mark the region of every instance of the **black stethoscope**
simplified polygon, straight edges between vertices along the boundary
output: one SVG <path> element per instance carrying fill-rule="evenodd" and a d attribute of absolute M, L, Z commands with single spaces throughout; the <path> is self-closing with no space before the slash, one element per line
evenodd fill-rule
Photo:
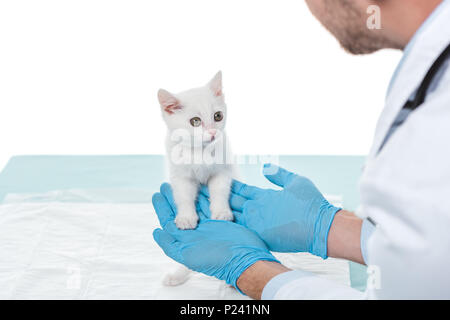
<path fill-rule="evenodd" d="M 428 71 L 417 91 L 414 98 L 408 100 L 399 113 L 399 114 L 407 110 L 409 113 L 419 108 L 425 101 L 427 94 L 432 83 L 435 77 L 442 67 L 450 55 L 450 44 L 441 54 L 436 60 Z M 406 121 L 407 117 L 398 121 L 399 117 L 398 116 L 394 122 L 391 126 L 380 147 L 377 154 L 379 154 L 391 136 L 395 131 L 399 127 Z M 394 126 L 396 128 L 393 130 Z"/>
<path fill-rule="evenodd" d="M 432 83 L 435 77 L 450 56 L 450 44 L 447 47 L 436 60 L 428 71 L 417 91 L 414 98 L 407 101 L 399 113 L 399 114 L 406 111 L 410 114 L 413 111 L 417 110 L 425 102 L 427 94 Z M 407 117 L 402 119 L 398 115 L 396 119 L 391 126 L 380 147 L 378 150 L 377 155 L 379 154 L 397 128 L 401 126 L 407 119 Z M 376 227 L 376 222 L 374 222 L 369 216 L 367 220 Z"/>

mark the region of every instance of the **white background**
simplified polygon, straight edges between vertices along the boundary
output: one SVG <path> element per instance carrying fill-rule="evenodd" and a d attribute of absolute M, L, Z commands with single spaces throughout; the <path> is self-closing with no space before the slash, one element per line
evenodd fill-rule
<path fill-rule="evenodd" d="M 223 71 L 225 91 L 229 109 L 228 131 L 235 153 L 266 154 L 366 154 L 370 146 L 376 122 L 383 105 L 388 82 L 400 57 L 398 52 L 386 51 L 369 56 L 357 57 L 346 54 L 332 37 L 313 17 L 302 0 L 269 1 L 265 0 L 214 0 L 102 1 L 96 0 L 58 1 L 0 1 L 0 169 L 10 156 L 20 154 L 134 154 L 163 153 L 165 130 L 155 92 L 161 87 L 174 92 L 205 84 L 219 69 Z"/>

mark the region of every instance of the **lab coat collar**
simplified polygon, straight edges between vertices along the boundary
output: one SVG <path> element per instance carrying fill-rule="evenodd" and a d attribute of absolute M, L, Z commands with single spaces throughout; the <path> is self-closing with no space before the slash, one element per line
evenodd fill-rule
<path fill-rule="evenodd" d="M 369 158 L 375 157 L 384 138 L 398 113 L 410 97 L 417 89 L 428 71 L 434 62 L 445 49 L 448 45 L 450 41 L 450 0 L 444 0 L 436 9 L 418 30 L 406 48 L 402 60 L 397 68 L 390 86 L 386 100 L 386 105 L 382 112 L 377 125 L 374 141 Z"/>
<path fill-rule="evenodd" d="M 432 13 L 420 27 L 416 32 L 407 45 L 404 49 L 403 56 L 394 73 L 391 79 L 387 93 L 388 97 L 391 91 L 392 86 L 395 81 L 400 70 L 408 56 L 417 39 L 422 32 L 427 29 L 428 25 L 438 16 L 445 7 L 450 0 L 445 0 L 439 5 L 438 5 Z"/>

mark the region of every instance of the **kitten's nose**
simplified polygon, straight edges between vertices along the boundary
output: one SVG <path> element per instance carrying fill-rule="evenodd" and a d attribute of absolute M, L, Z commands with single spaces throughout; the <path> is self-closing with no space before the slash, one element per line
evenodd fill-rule
<path fill-rule="evenodd" d="M 210 140 L 211 142 L 215 140 L 215 136 L 217 132 L 217 130 L 215 129 L 209 129 L 207 130 L 211 137 Z"/>

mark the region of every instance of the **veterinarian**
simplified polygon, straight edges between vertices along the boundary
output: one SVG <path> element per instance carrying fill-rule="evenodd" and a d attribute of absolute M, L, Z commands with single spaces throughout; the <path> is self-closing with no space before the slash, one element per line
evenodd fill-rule
<path fill-rule="evenodd" d="M 447 202 L 450 196 L 450 72 L 448 68 L 450 53 L 450 0 L 395 0 L 379 1 L 371 0 L 305 0 L 312 12 L 351 54 L 364 54 L 387 48 L 404 50 L 404 56 L 393 77 L 387 94 L 386 105 L 379 119 L 372 147 L 360 181 L 361 204 L 355 214 L 330 205 L 310 180 L 272 165 L 265 165 L 263 172 L 267 179 L 283 189 L 277 190 L 262 189 L 235 181 L 229 203 L 235 214 L 235 222 L 209 220 L 208 190 L 202 189 L 197 203 L 201 220 L 196 230 L 178 231 L 173 222 L 176 212 L 169 185 L 164 184 L 152 200 L 163 228 L 154 231 L 154 238 L 168 256 L 194 270 L 222 279 L 250 297 L 268 299 L 450 299 L 450 207 Z M 329 256 L 346 259 L 367 265 L 370 274 L 366 293 L 325 280 L 307 272 L 288 270 L 270 252 L 308 252 L 325 259 Z M 381 28 L 369 28 L 368 11 L 377 7 L 381 15 Z"/>

